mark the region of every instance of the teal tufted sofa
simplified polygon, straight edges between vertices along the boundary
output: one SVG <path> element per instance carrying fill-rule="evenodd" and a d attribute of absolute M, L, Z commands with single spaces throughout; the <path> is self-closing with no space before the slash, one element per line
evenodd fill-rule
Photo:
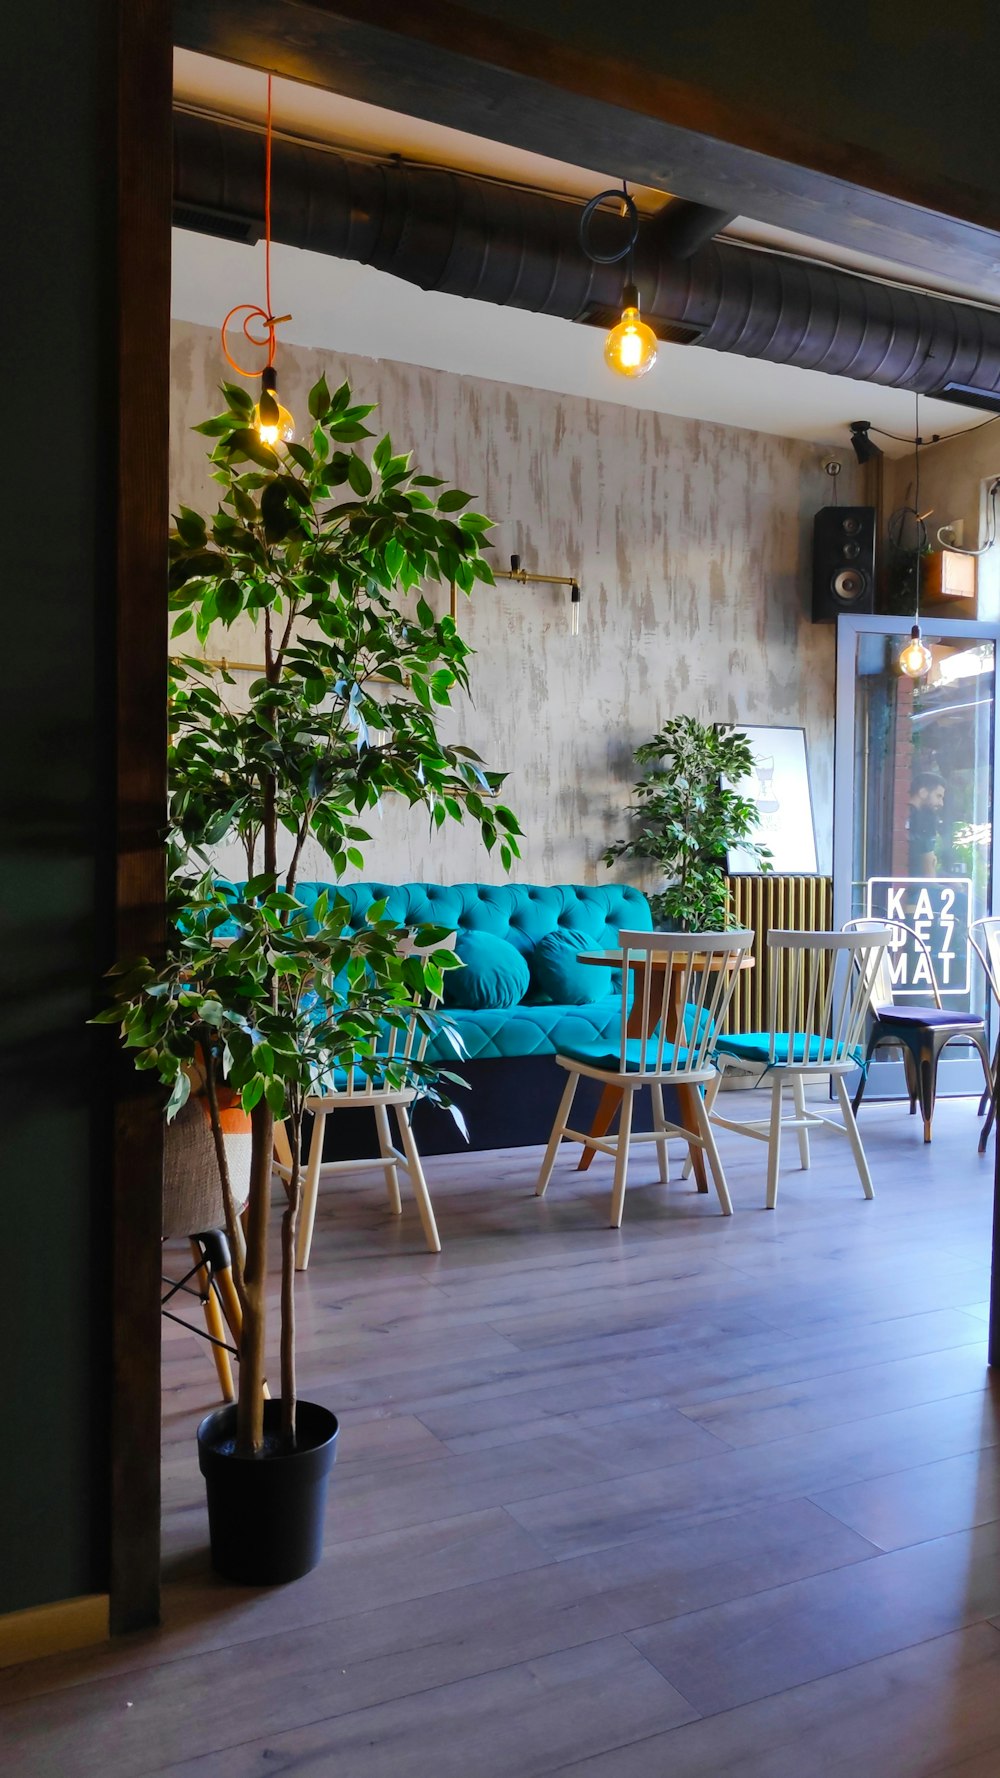
<path fill-rule="evenodd" d="M 474 1150 L 546 1141 L 564 1076 L 553 1059 L 563 1045 L 594 1039 L 618 1038 L 621 990 L 587 1005 L 557 1005 L 537 994 L 532 987 L 522 1002 L 510 1008 L 449 1009 L 448 1017 L 462 1037 L 467 1059 L 458 1067 L 472 1090 L 460 1096 Z M 515 945 L 529 964 L 536 943 L 559 929 L 585 933 L 597 951 L 617 946 L 620 929 L 652 930 L 652 918 L 646 896 L 629 885 L 438 884 L 422 882 L 396 885 L 373 882 L 335 885 L 301 881 L 294 893 L 308 908 L 324 890 L 334 890 L 348 900 L 351 928 L 360 928 L 372 903 L 385 898 L 388 916 L 407 928 L 431 922 L 462 934 L 487 933 Z M 419 1106 L 418 1134 L 426 1153 L 464 1149 L 451 1119 L 432 1106 Z M 454 1049 L 440 1036 L 428 1051 L 430 1057 L 456 1069 Z"/>
<path fill-rule="evenodd" d="M 339 887 L 351 907 L 351 926 L 360 928 L 373 901 L 387 899 L 387 916 L 405 927 L 434 923 L 462 933 L 487 933 L 513 944 L 529 962 L 537 941 L 559 928 L 588 934 L 596 951 L 616 946 L 620 929 L 648 930 L 653 925 L 647 899 L 637 890 L 626 885 L 544 887 L 525 884 L 492 885 L 471 883 L 452 885 L 363 883 Z M 450 1009 L 448 1016 L 461 1035 L 470 1062 L 555 1054 L 564 1043 L 617 1035 L 621 1004 L 618 993 L 586 1005 L 557 1006 L 530 991 L 523 1002 L 510 1008 Z M 300 883 L 295 894 L 308 907 L 329 884 Z M 433 1060 L 454 1060 L 454 1049 L 441 1037 L 427 1052 Z"/>

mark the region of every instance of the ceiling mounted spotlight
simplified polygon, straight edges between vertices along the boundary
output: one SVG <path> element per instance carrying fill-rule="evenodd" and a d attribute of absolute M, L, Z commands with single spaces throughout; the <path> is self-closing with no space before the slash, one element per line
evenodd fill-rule
<path fill-rule="evenodd" d="M 881 448 L 870 437 L 871 421 L 857 421 L 849 423 L 852 447 L 858 464 L 862 465 L 883 456 Z"/>

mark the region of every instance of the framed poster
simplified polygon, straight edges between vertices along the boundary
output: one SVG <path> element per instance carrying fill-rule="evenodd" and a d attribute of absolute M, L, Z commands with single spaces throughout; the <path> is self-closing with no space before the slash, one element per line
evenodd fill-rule
<path fill-rule="evenodd" d="M 771 851 L 771 870 L 776 873 L 809 874 L 817 873 L 817 854 L 804 728 L 798 727 L 760 727 L 737 723 L 735 727 L 747 737 L 754 760 L 753 773 L 732 787 L 757 804 L 759 821 L 753 838 Z M 727 851 L 727 870 L 732 873 L 758 872 L 759 867 L 751 855 L 739 847 Z"/>

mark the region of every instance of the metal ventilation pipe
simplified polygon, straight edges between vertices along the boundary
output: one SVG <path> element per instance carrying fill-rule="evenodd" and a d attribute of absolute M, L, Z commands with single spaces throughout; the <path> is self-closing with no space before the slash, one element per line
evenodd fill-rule
<path fill-rule="evenodd" d="M 1000 313 L 709 237 L 730 219 L 727 214 L 676 201 L 642 225 L 635 252 L 635 272 L 646 318 L 663 337 L 1000 410 Z M 622 285 L 622 267 L 594 265 L 578 245 L 579 203 L 458 172 L 394 161 L 384 162 L 278 138 L 273 145 L 272 236 L 278 242 L 374 266 L 420 287 L 603 326 L 618 312 Z M 179 225 L 250 242 L 260 238 L 265 147 L 260 133 L 246 125 L 175 110 L 174 220 Z M 616 218 L 600 218 L 611 240 Z"/>

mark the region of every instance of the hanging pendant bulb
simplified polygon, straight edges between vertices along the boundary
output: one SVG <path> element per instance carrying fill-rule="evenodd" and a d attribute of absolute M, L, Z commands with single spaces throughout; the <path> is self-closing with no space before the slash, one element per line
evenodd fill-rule
<path fill-rule="evenodd" d="M 272 448 L 280 442 L 289 442 L 294 439 L 295 424 L 293 416 L 278 400 L 276 371 L 273 366 L 268 366 L 261 372 L 261 386 L 259 399 L 254 409 L 253 423 L 261 441 Z"/>
<path fill-rule="evenodd" d="M 919 679 L 929 671 L 933 663 L 932 651 L 922 639 L 919 623 L 915 623 L 912 627 L 910 640 L 903 648 L 898 658 L 898 665 L 901 672 L 913 679 Z"/>
<path fill-rule="evenodd" d="M 571 636 L 579 636 L 581 591 L 578 583 L 573 582 L 571 588 Z"/>
<path fill-rule="evenodd" d="M 638 288 L 630 282 L 625 287 L 623 294 L 623 308 L 621 320 L 608 334 L 605 344 L 605 359 L 610 368 L 618 374 L 631 378 L 643 376 L 655 364 L 659 342 L 653 330 L 640 319 Z"/>

